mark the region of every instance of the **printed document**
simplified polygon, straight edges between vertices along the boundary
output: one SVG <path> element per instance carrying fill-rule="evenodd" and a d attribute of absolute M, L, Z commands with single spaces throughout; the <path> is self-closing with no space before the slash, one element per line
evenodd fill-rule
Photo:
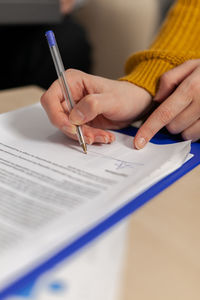
<path fill-rule="evenodd" d="M 129 224 L 128 220 L 124 221 L 117 224 L 99 239 L 95 240 L 95 243 L 91 243 L 80 252 L 59 264 L 49 271 L 42 274 L 28 287 L 28 294 L 26 288 L 16 292 L 16 294 L 5 299 L 8 300 L 88 300 L 119 300 L 119 296 L 123 287 L 123 273 L 127 252 L 126 250 Z"/>
<path fill-rule="evenodd" d="M 116 132 L 116 141 L 112 144 L 88 146 L 88 155 L 84 154 L 78 143 L 69 139 L 50 124 L 45 113 L 39 104 L 1 115 L 0 120 L 0 271 L 0 291 L 12 282 L 43 262 L 59 251 L 94 226 L 124 205 L 129 201 L 158 181 L 181 166 L 186 160 L 190 151 L 190 141 L 167 145 L 155 145 L 150 143 L 140 151 L 133 149 L 133 138 Z"/>

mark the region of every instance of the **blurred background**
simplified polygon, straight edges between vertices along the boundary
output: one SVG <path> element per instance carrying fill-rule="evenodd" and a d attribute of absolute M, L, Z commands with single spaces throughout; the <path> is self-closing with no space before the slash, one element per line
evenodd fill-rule
<path fill-rule="evenodd" d="M 14 87 L 30 85 L 37 85 L 46 89 L 56 79 L 56 75 L 45 37 L 45 31 L 50 29 L 54 30 L 59 48 L 64 62 L 65 68 L 76 68 L 88 72 L 115 79 L 124 74 L 124 65 L 128 56 L 133 52 L 147 48 L 155 35 L 157 30 L 173 0 L 56 0 L 0 0 L 0 23 L 1 45 L 0 51 L 1 59 L 1 72 L 0 89 L 6 89 Z"/>

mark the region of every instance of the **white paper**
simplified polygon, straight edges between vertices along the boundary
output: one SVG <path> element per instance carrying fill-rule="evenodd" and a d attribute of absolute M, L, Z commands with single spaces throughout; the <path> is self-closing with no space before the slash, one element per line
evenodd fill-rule
<path fill-rule="evenodd" d="M 123 272 L 126 252 L 128 225 L 128 221 L 119 223 L 114 227 L 92 243 L 86 246 L 82 252 L 75 255 L 68 260 L 64 261 L 48 272 L 40 276 L 29 291 L 27 297 L 28 299 L 47 300 L 112 300 L 118 300 L 122 287 Z M 6 298 L 6 300 L 24 300 L 25 298 L 23 289 L 21 293 L 18 292 L 17 295 Z"/>
<path fill-rule="evenodd" d="M 42 109 L 38 104 L 30 107 L 5 114 L 0 116 L 0 208 L 0 290 L 18 277 L 26 273 L 29 269 L 47 259 L 90 228 L 105 218 L 127 202 L 156 182 L 182 165 L 187 158 L 190 150 L 190 142 L 185 142 L 167 145 L 155 145 L 150 143 L 140 151 L 133 149 L 133 138 L 128 136 L 116 133 L 117 139 L 112 145 L 96 145 L 88 146 L 88 155 L 83 154 L 79 145 L 65 136 L 51 125 Z"/>

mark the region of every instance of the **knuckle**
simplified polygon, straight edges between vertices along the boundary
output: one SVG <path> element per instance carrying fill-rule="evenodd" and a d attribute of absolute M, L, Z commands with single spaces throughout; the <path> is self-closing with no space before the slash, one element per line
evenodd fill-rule
<path fill-rule="evenodd" d="M 70 68 L 66 70 L 65 73 L 67 78 L 75 78 L 79 75 L 84 73 L 83 72 L 79 70 L 72 68 Z"/>
<path fill-rule="evenodd" d="M 169 108 L 165 107 L 166 108 L 159 109 L 157 112 L 157 117 L 160 122 L 164 125 L 168 124 L 173 117 L 171 110 Z"/>
<path fill-rule="evenodd" d="M 194 96 L 193 98 L 193 93 L 192 93 L 189 85 L 187 82 L 187 85 L 183 84 L 180 85 L 177 89 L 176 99 L 174 100 L 178 99 L 177 100 L 181 99 L 180 100 L 181 105 L 185 107 L 189 105 L 193 100 Z"/>
<path fill-rule="evenodd" d="M 75 69 L 71 68 L 70 68 L 65 71 L 67 75 L 68 74 L 73 74 L 77 71 Z"/>
<path fill-rule="evenodd" d="M 173 80 L 172 76 L 171 71 L 169 71 L 165 73 L 161 76 L 161 84 L 165 86 L 166 87 L 171 87 L 173 84 Z"/>
<path fill-rule="evenodd" d="M 191 81 L 190 79 L 188 86 L 189 86 L 189 90 L 194 92 L 195 94 L 195 92 L 199 91 L 199 83 L 198 85 L 199 81 L 198 83 L 199 80 L 193 79 Z"/>
<path fill-rule="evenodd" d="M 77 78 L 78 74 L 80 71 L 77 70 L 72 68 L 70 68 L 66 70 L 65 73 L 66 78 L 69 85 Z"/>
<path fill-rule="evenodd" d="M 98 100 L 97 102 L 96 98 L 91 95 L 89 95 L 86 99 L 85 101 L 88 109 L 90 112 L 95 113 L 97 112 Z"/>
<path fill-rule="evenodd" d="M 199 94 L 200 93 L 199 78 L 194 78 L 187 80 L 186 91 L 186 92 L 188 96 L 188 98 L 192 98 L 191 97 Z"/>

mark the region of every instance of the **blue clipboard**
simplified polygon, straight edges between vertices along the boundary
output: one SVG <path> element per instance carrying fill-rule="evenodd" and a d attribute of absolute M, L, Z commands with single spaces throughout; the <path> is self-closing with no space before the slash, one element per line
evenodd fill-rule
<path fill-rule="evenodd" d="M 100 235 L 123 219 L 127 217 L 147 202 L 181 177 L 200 164 L 200 143 L 197 142 L 192 144 L 191 152 L 195 156 L 188 161 L 180 168 L 160 181 L 154 185 L 149 189 L 132 200 L 125 205 L 106 219 L 102 221 L 98 224 L 58 253 L 55 253 L 53 257 L 47 261 L 44 261 L 41 265 L 8 286 L 4 290 L 0 291 L 0 300 L 13 295 L 22 294 L 32 287 L 39 277 L 45 272 L 46 272 L 52 268 L 57 264 L 63 261 L 90 242 L 99 237 Z M 163 130 L 163 131 L 158 134 L 150 141 L 157 144 L 169 144 L 174 142 L 181 141 L 180 136 L 174 136 L 170 135 Z M 133 127 L 129 127 L 118 131 L 125 134 L 133 136 L 137 133 L 137 129 Z"/>

